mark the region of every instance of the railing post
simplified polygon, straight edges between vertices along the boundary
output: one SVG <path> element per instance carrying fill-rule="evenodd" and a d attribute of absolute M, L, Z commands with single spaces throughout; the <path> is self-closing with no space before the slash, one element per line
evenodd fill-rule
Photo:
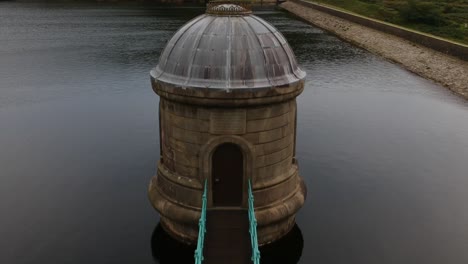
<path fill-rule="evenodd" d="M 199 231 L 197 243 L 197 247 L 194 254 L 195 262 L 195 264 L 202 264 L 203 260 L 204 260 L 203 253 L 204 240 L 206 231 L 206 220 L 207 198 L 207 181 L 205 178 L 204 185 L 204 189 L 202 197 L 202 202 L 201 215 L 199 221 Z"/>
<path fill-rule="evenodd" d="M 257 223 L 255 215 L 254 198 L 252 188 L 251 180 L 249 178 L 248 185 L 248 195 L 249 211 L 248 209 L 249 221 L 250 225 L 249 226 L 249 232 L 251 237 L 252 255 L 251 259 L 254 264 L 259 264 L 260 262 L 260 254 L 258 246 L 257 227 Z"/>

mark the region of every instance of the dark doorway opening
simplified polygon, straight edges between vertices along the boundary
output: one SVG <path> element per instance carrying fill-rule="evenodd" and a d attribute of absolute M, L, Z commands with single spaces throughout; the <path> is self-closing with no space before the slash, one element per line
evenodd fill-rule
<path fill-rule="evenodd" d="M 214 152 L 212 158 L 212 190 L 213 206 L 242 206 L 243 184 L 243 155 L 241 150 L 237 145 L 229 143 L 219 145 Z"/>

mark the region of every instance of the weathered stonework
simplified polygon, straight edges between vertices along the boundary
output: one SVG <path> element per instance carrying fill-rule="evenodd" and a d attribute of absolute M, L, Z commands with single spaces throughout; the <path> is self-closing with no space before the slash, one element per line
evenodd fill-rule
<path fill-rule="evenodd" d="M 208 180 L 208 210 L 233 209 L 215 205 L 212 189 L 215 183 L 213 177 L 213 153 L 223 144 L 230 143 L 238 147 L 242 154 L 242 201 L 235 208 L 248 209 L 248 179 L 252 181 L 255 200 L 255 211 L 258 224 L 258 238 L 261 245 L 278 239 L 284 235 L 293 227 L 295 214 L 304 203 L 306 191 L 295 161 L 295 143 L 297 106 L 295 98 L 303 91 L 305 74 L 299 75 L 294 57 L 282 62 L 293 71 L 297 71 L 298 77 L 289 77 L 281 86 L 271 86 L 242 89 L 227 89 L 199 88 L 190 86 L 188 80 L 185 88 L 161 79 L 152 71 L 152 88 L 160 97 L 159 109 L 161 156 L 158 166 L 157 174 L 152 178 L 149 188 L 149 197 L 154 207 L 161 215 L 161 221 L 163 228 L 176 238 L 187 243 L 195 243 L 198 235 L 198 222 L 201 210 L 204 179 Z M 277 45 L 287 45 L 286 41 L 278 41 Z M 283 36 L 272 34 L 275 39 Z M 275 77 L 277 82 L 283 75 Z M 232 56 L 237 56 L 233 51 Z"/>
<path fill-rule="evenodd" d="M 172 234 L 189 243 L 196 241 L 198 230 L 198 220 L 200 213 L 203 179 L 208 179 L 211 187 L 211 155 L 218 145 L 229 142 L 240 145 L 245 158 L 244 183 L 245 187 L 248 179 L 252 178 L 260 244 L 267 243 L 287 233 L 294 223 L 294 215 L 304 202 L 305 196 L 305 189 L 298 173 L 298 168 L 294 161 L 296 114 L 296 101 L 292 99 L 277 103 L 257 106 L 248 104 L 244 107 L 228 108 L 198 106 L 196 101 L 191 104 L 168 100 L 161 95 L 160 106 L 160 120 L 162 157 L 158 165 L 158 172 L 151 182 L 149 190 L 150 199 L 155 207 L 162 215 L 162 222 L 165 229 L 169 229 Z M 235 120 L 236 125 L 244 129 L 233 129 L 222 134 L 209 128 L 224 116 L 228 118 L 219 122 L 224 122 L 233 117 L 233 113 L 244 116 Z M 247 192 L 244 191 L 242 207 L 247 209 Z M 296 83 L 296 89 L 302 90 L 303 82 Z M 212 207 L 212 197 L 208 196 L 208 207 Z"/>

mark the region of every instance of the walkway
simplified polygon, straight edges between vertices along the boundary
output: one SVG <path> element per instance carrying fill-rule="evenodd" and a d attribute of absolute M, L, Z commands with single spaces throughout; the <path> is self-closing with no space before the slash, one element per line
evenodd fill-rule
<path fill-rule="evenodd" d="M 217 264 L 221 263 L 226 264 L 243 264 L 252 263 L 251 258 L 252 254 L 251 249 L 251 244 L 249 232 L 249 225 L 248 210 L 207 210 L 207 230 L 205 240 L 204 259 L 203 263 L 208 264 L 212 263 Z"/>

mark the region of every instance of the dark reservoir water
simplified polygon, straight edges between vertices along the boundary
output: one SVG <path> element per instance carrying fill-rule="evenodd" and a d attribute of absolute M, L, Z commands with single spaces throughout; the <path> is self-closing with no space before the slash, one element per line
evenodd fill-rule
<path fill-rule="evenodd" d="M 114 5 L 0 3 L 0 263 L 10 264 L 37 263 L 155 263 L 175 253 L 165 249 L 169 245 L 156 230 L 158 216 L 148 202 L 146 191 L 149 180 L 155 171 L 158 156 L 157 97 L 150 88 L 149 70 L 156 65 L 162 48 L 177 28 L 204 10 L 191 8 L 163 8 Z M 435 84 L 412 74 L 391 63 L 341 41 L 334 37 L 278 11 L 264 11 L 256 13 L 280 29 L 287 38 L 308 75 L 307 87 L 299 99 L 297 158 L 309 190 L 307 202 L 297 217 L 297 236 L 264 256 L 265 261 L 273 252 L 281 263 L 293 263 L 302 252 L 300 263 L 334 264 L 345 263 L 371 264 L 382 263 L 466 264 L 468 258 L 468 103 Z"/>

